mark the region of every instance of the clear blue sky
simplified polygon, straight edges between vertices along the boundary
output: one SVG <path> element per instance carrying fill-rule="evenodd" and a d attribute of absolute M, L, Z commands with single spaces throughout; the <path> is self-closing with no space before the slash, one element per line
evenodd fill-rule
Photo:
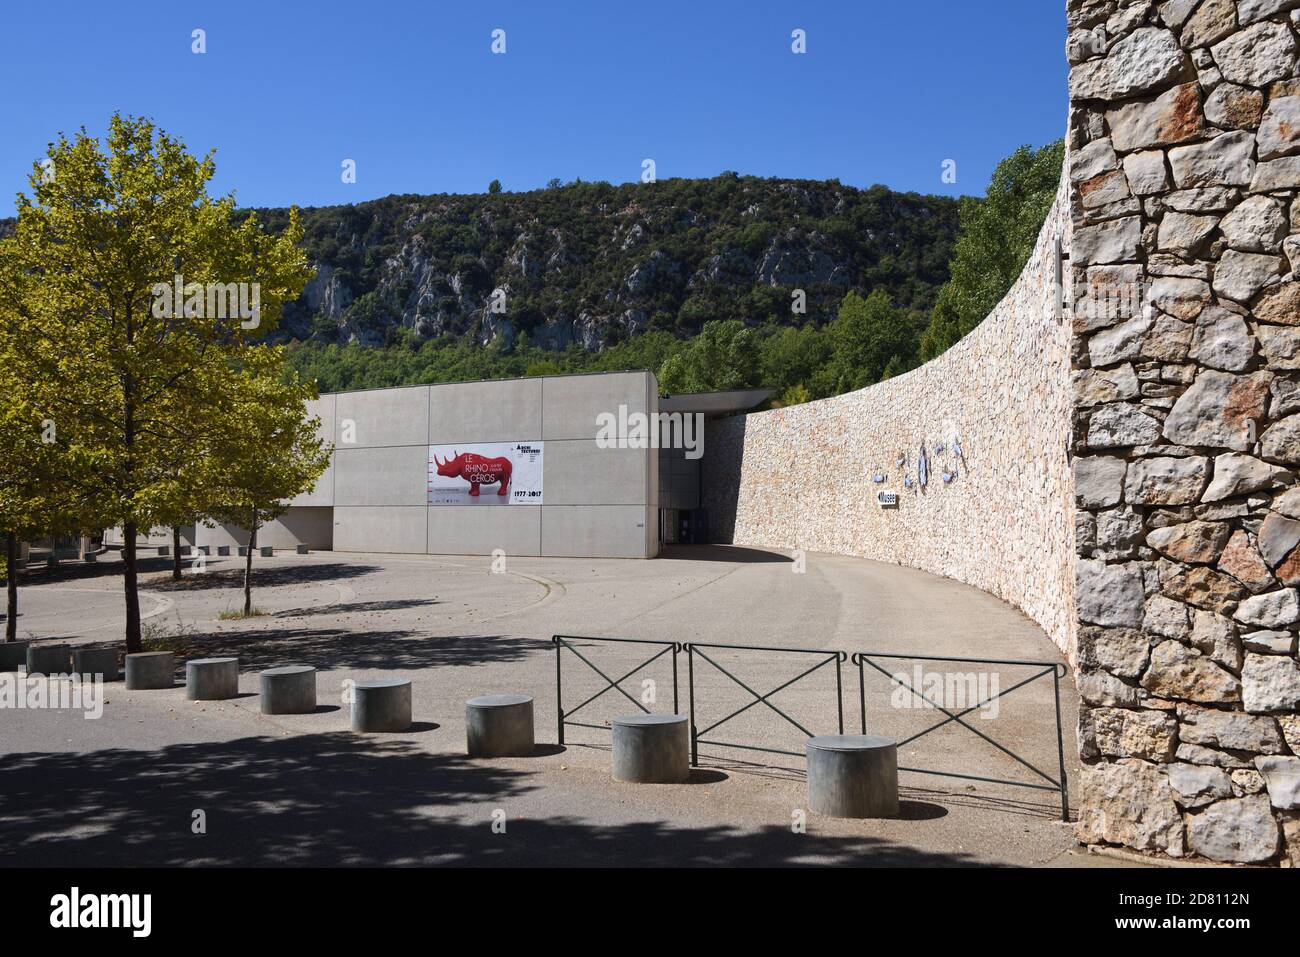
<path fill-rule="evenodd" d="M 1041 145 L 1064 134 L 1067 116 L 1064 4 L 1061 0 L 743 0 L 626 0 L 493 2 L 146 0 L 46 3 L 7 3 L 0 14 L 0 216 L 13 215 L 15 194 L 55 133 L 85 127 L 98 136 L 113 110 L 147 115 L 197 152 L 217 148 L 217 192 L 235 189 L 241 206 L 327 205 L 402 193 L 482 192 L 494 177 L 508 190 L 538 189 L 553 177 L 624 182 L 640 178 L 642 159 L 654 158 L 659 178 L 712 176 L 724 170 L 764 176 L 837 178 L 848 184 L 947 194 L 984 193 L 995 162 L 1022 143 Z M 944 184 L 939 176 L 944 159 L 957 161 L 957 184 Z M 191 53 L 191 30 L 206 29 L 207 54 Z M 343 159 L 357 161 L 357 184 L 339 181 Z M 791 30 L 807 31 L 807 53 L 791 53 Z M 490 33 L 504 28 L 508 52 L 493 56 Z"/>

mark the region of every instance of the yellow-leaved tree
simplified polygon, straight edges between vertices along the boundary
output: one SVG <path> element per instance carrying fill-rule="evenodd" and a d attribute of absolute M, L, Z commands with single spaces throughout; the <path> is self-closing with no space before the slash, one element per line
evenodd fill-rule
<path fill-rule="evenodd" d="M 333 448 L 319 437 L 320 418 L 307 416 L 306 403 L 319 397 L 314 383 L 301 383 L 295 373 L 285 376 L 281 348 L 265 346 L 246 352 L 236 383 L 224 401 L 226 428 L 216 435 L 200 486 L 211 496 L 204 513 L 213 519 L 247 529 L 248 535 L 243 585 L 244 591 L 243 616 L 252 615 L 252 569 L 259 528 L 285 512 L 293 498 L 311 490 L 328 465 Z"/>
<path fill-rule="evenodd" d="M 280 236 L 266 234 L 254 215 L 237 213 L 232 195 L 213 199 L 206 190 L 214 172 L 212 153 L 200 159 L 147 119 L 113 115 L 103 142 L 82 131 L 71 137 L 60 135 L 30 176 L 31 195 L 19 193 L 15 233 L 3 248 L 0 291 L 13 322 L 0 343 L 0 362 L 8 362 L 18 389 L 42 390 L 44 415 L 85 454 L 87 469 L 69 477 L 93 512 L 122 528 L 127 652 L 141 650 L 136 534 L 208 497 L 199 483 L 212 472 L 202 464 L 228 427 L 221 416 L 246 351 L 278 323 L 283 303 L 296 299 L 313 272 L 297 245 L 303 232 L 295 209 Z"/>

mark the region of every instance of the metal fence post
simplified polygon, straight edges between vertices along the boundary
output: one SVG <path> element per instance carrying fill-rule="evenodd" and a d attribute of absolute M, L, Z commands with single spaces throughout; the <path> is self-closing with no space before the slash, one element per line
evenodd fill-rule
<path fill-rule="evenodd" d="M 863 668 L 862 653 L 854 653 L 853 660 L 856 664 L 858 673 L 858 680 L 860 704 L 861 733 L 866 736 L 867 730 L 865 707 L 864 666 Z"/>
<path fill-rule="evenodd" d="M 839 734 L 844 735 L 844 715 L 842 685 L 841 666 L 843 658 L 843 653 L 836 654 L 836 674 L 837 696 L 838 720 L 838 728 Z"/>
<path fill-rule="evenodd" d="M 562 705 L 562 682 L 561 641 L 558 637 L 554 639 L 556 651 L 557 731 L 558 745 L 563 746 L 565 742 L 564 737 L 564 711 Z"/>
<path fill-rule="evenodd" d="M 1061 789 L 1062 822 L 1069 822 L 1069 816 L 1067 778 L 1064 758 L 1060 695 L 1060 675 L 1058 670 L 1053 668 L 1054 693 L 1057 733 L 1059 772 L 1059 778 Z"/>
<path fill-rule="evenodd" d="M 695 717 L 695 694 L 693 661 L 694 655 L 692 644 L 685 645 L 688 656 L 688 695 L 689 699 L 691 746 L 691 765 L 699 767 L 698 754 L 698 744 Z"/>

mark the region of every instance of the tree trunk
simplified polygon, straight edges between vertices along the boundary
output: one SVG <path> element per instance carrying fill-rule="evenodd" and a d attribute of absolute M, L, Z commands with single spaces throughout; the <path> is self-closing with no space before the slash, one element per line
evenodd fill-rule
<path fill-rule="evenodd" d="M 134 523 L 128 523 L 123 526 L 124 542 L 123 555 L 125 567 L 124 582 L 126 609 L 125 643 L 127 653 L 137 653 L 142 650 L 141 625 L 137 579 L 137 557 L 136 544 L 137 528 Z"/>
<path fill-rule="evenodd" d="M 7 571 L 6 634 L 4 639 L 8 642 L 17 641 L 18 591 L 17 577 L 18 545 L 16 533 L 10 531 L 6 536 L 6 555 Z"/>
<path fill-rule="evenodd" d="M 258 526 L 258 509 L 253 509 L 251 513 L 249 542 L 246 557 L 246 564 L 244 578 L 244 616 L 248 616 L 252 614 L 251 591 L 251 580 L 253 556 L 256 545 Z"/>
<path fill-rule="evenodd" d="M 172 578 L 179 581 L 182 577 L 181 540 L 181 532 L 179 526 L 172 526 L 173 553 L 173 561 Z"/>

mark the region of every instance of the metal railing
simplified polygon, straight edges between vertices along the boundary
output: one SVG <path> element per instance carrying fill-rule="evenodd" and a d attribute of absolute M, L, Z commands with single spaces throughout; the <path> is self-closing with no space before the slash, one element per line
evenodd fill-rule
<path fill-rule="evenodd" d="M 750 743 L 706 738 L 709 733 L 761 704 L 809 738 L 817 735 L 772 702 L 773 696 L 834 663 L 838 733 L 844 734 L 844 714 L 842 664 L 850 660 L 857 668 L 862 734 L 868 733 L 866 694 L 866 668 L 873 669 L 947 717 L 918 732 L 896 742 L 899 750 L 927 735 L 953 723 L 969 731 L 1034 774 L 1043 783 L 900 765 L 897 770 L 1060 793 L 1062 821 L 1069 820 L 1068 785 L 1065 763 L 1059 680 L 1067 674 L 1065 666 L 1054 662 L 1006 659 L 987 659 L 893 653 L 857 652 L 851 654 L 835 650 L 722 644 L 568 635 L 553 635 L 556 652 L 557 740 L 563 746 L 566 726 L 608 730 L 608 725 L 573 720 L 573 715 L 613 689 L 644 714 L 653 712 L 624 688 L 621 684 L 668 654 L 672 657 L 673 713 L 680 713 L 678 653 L 687 652 L 691 764 L 699 767 L 699 744 L 805 758 L 805 752 Z M 1052 676 L 1058 768 L 1056 778 L 963 719 L 964 717 L 1048 675 Z M 940 662 L 1034 668 L 1038 670 L 1010 686 L 964 707 L 954 704 L 951 710 L 894 672 L 889 672 L 878 661 Z M 763 694 L 718 662 L 710 651 L 769 653 L 814 656 L 820 660 Z M 701 729 L 697 728 L 697 687 L 695 662 L 698 657 L 754 699 Z M 661 649 L 615 679 L 583 653 L 573 642 L 652 646 Z M 563 657 L 566 649 L 605 682 L 602 688 L 567 710 L 563 707 Z"/>
<path fill-rule="evenodd" d="M 571 716 L 611 690 L 617 690 L 642 712 L 651 713 L 649 709 L 621 686 L 623 682 L 667 654 L 672 654 L 673 713 L 679 713 L 679 694 L 677 656 L 683 646 L 675 642 L 605 637 L 555 635 L 551 638 L 556 650 L 557 734 L 559 745 L 565 744 L 564 729 L 566 725 L 604 730 L 609 730 L 606 725 L 570 720 Z M 572 641 L 661 646 L 661 650 L 618 678 L 611 678 L 573 645 Z M 563 676 L 562 659 L 565 648 L 607 683 L 602 689 L 566 711 L 563 705 L 562 689 Z"/>
<path fill-rule="evenodd" d="M 865 684 L 865 665 L 873 668 L 947 716 L 933 725 L 896 743 L 899 750 L 920 738 L 954 722 L 974 734 L 1036 775 L 1046 783 L 1020 781 L 931 769 L 899 766 L 898 770 L 1040 790 L 1058 791 L 1060 795 L 1062 820 L 1069 821 L 1068 793 L 1064 754 L 1060 696 L 1060 679 L 1066 675 L 1065 666 L 1055 662 L 965 658 L 870 652 L 857 652 L 852 655 L 852 662 L 857 665 L 862 733 L 867 734 L 867 718 Z M 963 720 L 964 716 L 1050 674 L 1053 680 L 1058 768 L 1058 777 L 1054 778 L 1023 757 Z M 1018 666 L 1043 669 L 1016 683 L 955 713 L 932 699 L 897 674 L 886 670 L 873 659 L 925 661 L 988 665 Z"/>
<path fill-rule="evenodd" d="M 847 653 L 838 651 L 700 643 L 683 644 L 688 656 L 688 678 L 691 742 L 691 765 L 699 766 L 698 747 L 701 742 L 717 746 L 804 757 L 804 751 L 793 751 L 750 744 L 704 739 L 705 735 L 761 703 L 810 738 L 816 735 L 770 701 L 772 696 L 833 662 L 835 666 L 839 734 L 844 732 L 843 696 L 841 664 L 848 659 Z M 720 664 L 702 649 L 811 655 L 818 656 L 823 660 L 762 695 Z M 755 699 L 701 730 L 696 729 L 696 690 L 694 661 L 697 656 L 721 673 Z"/>

